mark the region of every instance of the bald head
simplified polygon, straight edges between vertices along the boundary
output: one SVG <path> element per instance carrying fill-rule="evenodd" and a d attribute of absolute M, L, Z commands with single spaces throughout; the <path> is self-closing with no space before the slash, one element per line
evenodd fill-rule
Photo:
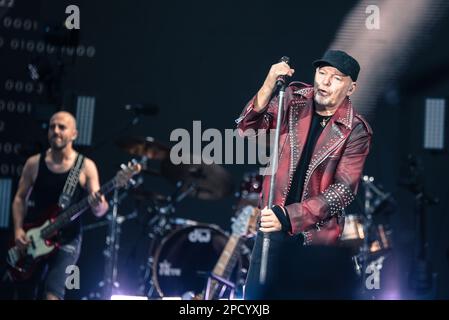
<path fill-rule="evenodd" d="M 61 150 L 68 146 L 71 147 L 73 142 L 77 136 L 76 124 L 76 120 L 73 115 L 65 111 L 61 111 L 54 114 L 51 118 L 49 124 L 48 136 L 49 142 L 52 148 L 56 150 Z"/>
<path fill-rule="evenodd" d="M 61 111 L 56 113 L 51 117 L 50 122 L 51 125 L 52 120 L 57 119 L 65 122 L 70 126 L 76 129 L 76 120 L 74 116 L 70 113 L 66 111 Z"/>

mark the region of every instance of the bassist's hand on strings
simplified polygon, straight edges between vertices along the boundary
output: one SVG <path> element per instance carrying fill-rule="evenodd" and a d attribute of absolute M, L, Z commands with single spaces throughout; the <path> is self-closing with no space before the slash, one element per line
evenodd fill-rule
<path fill-rule="evenodd" d="M 17 247 L 21 250 L 25 250 L 28 245 L 29 245 L 30 241 L 26 235 L 26 234 L 23 228 L 19 228 L 15 230 L 15 243 Z"/>
<path fill-rule="evenodd" d="M 91 192 L 89 196 L 88 197 L 88 202 L 91 208 L 91 209 L 94 213 L 100 211 L 102 207 L 104 202 L 106 202 L 105 197 L 99 192 Z"/>

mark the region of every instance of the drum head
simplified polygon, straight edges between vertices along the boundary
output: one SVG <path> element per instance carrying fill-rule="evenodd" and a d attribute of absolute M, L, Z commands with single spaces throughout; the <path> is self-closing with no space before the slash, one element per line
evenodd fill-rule
<path fill-rule="evenodd" d="M 187 293 L 199 294 L 202 293 L 206 286 L 208 277 L 213 270 L 228 240 L 228 236 L 221 230 L 217 227 L 208 225 L 200 225 L 190 226 L 176 230 L 163 239 L 155 254 L 152 273 L 153 275 L 153 283 L 161 297 L 180 297 Z M 238 261 L 230 281 L 235 281 L 237 273 L 236 271 L 241 269 L 241 256 L 239 255 Z"/>

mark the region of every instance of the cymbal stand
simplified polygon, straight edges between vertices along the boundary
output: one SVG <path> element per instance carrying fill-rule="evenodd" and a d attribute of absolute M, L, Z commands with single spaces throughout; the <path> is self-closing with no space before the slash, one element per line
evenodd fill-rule
<path fill-rule="evenodd" d="M 362 293 L 366 293 L 366 286 L 365 288 L 366 280 L 366 272 L 368 265 L 368 259 L 370 251 L 370 236 L 372 225 L 372 218 L 373 208 L 372 203 L 374 196 L 373 192 L 370 186 L 374 180 L 374 178 L 366 175 L 362 178 L 363 182 L 365 194 L 364 208 L 363 231 L 364 237 L 362 246 L 360 250 L 359 256 L 361 257 L 360 262 L 360 266 L 362 277 Z"/>
<path fill-rule="evenodd" d="M 103 284 L 103 293 L 102 295 L 105 300 L 110 298 L 114 292 L 114 288 L 118 288 L 119 284 L 117 280 L 117 266 L 119 243 L 120 236 L 121 230 L 120 224 L 117 220 L 118 216 L 118 189 L 114 190 L 112 211 L 111 216 L 109 227 L 109 234 L 106 239 L 107 248 L 104 253 L 106 257 L 106 260 L 104 272 L 104 281 L 99 285 Z"/>
<path fill-rule="evenodd" d="M 84 231 L 99 227 L 107 224 L 109 228 L 108 234 L 106 237 L 106 248 L 103 253 L 105 257 L 105 261 L 103 281 L 98 282 L 98 286 L 101 292 L 90 292 L 87 299 L 98 299 L 109 300 L 110 298 L 120 286 L 118 280 L 118 254 L 120 247 L 121 224 L 126 221 L 137 217 L 137 213 L 136 211 L 126 216 L 120 215 L 118 210 L 121 202 L 128 194 L 127 190 L 120 195 L 117 187 L 114 191 L 112 199 L 109 204 L 112 208 L 111 213 L 106 216 L 107 221 L 101 221 L 94 225 L 83 228 Z M 130 178 L 130 185 L 134 188 L 143 183 L 143 179 L 139 178 L 136 181 Z"/>
<path fill-rule="evenodd" d="M 364 237 L 363 244 L 357 257 L 359 260 L 356 268 L 358 273 L 362 272 L 362 283 L 363 293 L 366 293 L 366 277 L 368 268 L 379 271 L 383 268 L 384 255 L 373 261 L 369 261 L 371 251 L 371 247 L 370 245 L 372 240 L 373 216 L 381 203 L 390 197 L 390 194 L 385 193 L 378 188 L 374 183 L 374 178 L 366 175 L 362 178 L 365 194 L 363 229 Z"/>
<path fill-rule="evenodd" d="M 156 206 L 149 211 L 156 211 L 155 216 L 148 222 L 149 230 L 148 236 L 150 240 L 149 251 L 149 257 L 145 268 L 145 273 L 143 277 L 143 281 L 141 285 L 140 290 L 143 294 L 149 298 L 153 298 L 156 293 L 152 278 L 152 271 L 154 260 L 154 253 L 155 247 L 159 240 L 163 238 L 167 232 L 171 230 L 174 224 L 179 224 L 179 221 L 185 221 L 182 219 L 177 219 L 173 220 L 170 216 L 174 213 L 178 204 L 186 197 L 196 191 L 197 187 L 192 182 L 186 190 L 181 192 L 184 182 L 178 181 L 176 190 L 172 195 L 167 197 L 167 203 L 163 206 Z M 148 289 L 145 288 L 149 285 Z"/>
<path fill-rule="evenodd" d="M 235 283 L 217 275 L 215 275 L 212 271 L 208 276 L 208 278 L 204 298 L 205 296 L 205 300 L 218 300 L 223 298 L 227 290 L 229 290 L 230 294 L 229 299 L 233 299 L 235 295 L 236 284 Z M 218 291 L 218 292 L 219 293 L 211 294 L 213 289 L 212 288 L 215 284 L 215 282 L 217 286 L 221 286 Z"/>

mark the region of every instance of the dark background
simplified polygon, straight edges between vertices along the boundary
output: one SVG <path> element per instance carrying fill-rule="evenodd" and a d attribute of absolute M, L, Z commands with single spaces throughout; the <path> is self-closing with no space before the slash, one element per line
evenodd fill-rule
<path fill-rule="evenodd" d="M 93 147 L 84 152 L 96 162 L 103 182 L 112 177 L 122 163 L 132 158 L 116 146 L 114 140 L 123 135 L 151 136 L 168 145 L 171 131 L 179 127 L 192 131 L 192 121 L 201 119 L 203 132 L 206 128 L 231 129 L 242 108 L 260 86 L 270 66 L 283 55 L 289 55 L 296 70 L 294 79 L 312 83 L 314 70 L 310 62 L 322 55 L 332 42 L 339 27 L 356 1 L 285 2 L 263 1 L 254 2 L 182 1 L 25 1 L 16 0 L 13 8 L 1 7 L 0 94 L 2 101 L 21 101 L 30 106 L 24 114 L 2 110 L 0 116 L 7 128 L 0 133 L 0 141 L 20 144 L 27 152 L 8 154 L 0 153 L 0 163 L 16 168 L 25 162 L 27 154 L 46 146 L 46 134 L 42 124 L 49 120 L 44 111 L 57 109 L 62 103 L 67 110 L 75 112 L 74 97 L 78 95 L 95 96 L 96 102 Z M 424 98 L 429 97 L 446 97 L 449 88 L 448 61 L 449 46 L 444 39 L 449 29 L 447 21 L 436 25 L 431 34 L 426 35 L 427 44 L 412 54 L 409 63 L 390 87 L 397 88 L 397 98 L 393 101 L 377 96 L 375 114 L 368 119 L 374 131 L 373 146 L 363 173 L 375 177 L 375 182 L 394 195 L 399 207 L 390 217 L 394 234 L 394 252 L 386 261 L 382 275 L 383 286 L 395 291 L 393 298 L 409 298 L 406 279 L 412 263 L 416 239 L 413 195 L 397 184 L 406 171 L 405 161 L 409 153 L 419 157 L 427 190 L 440 199 L 440 204 L 428 209 L 429 258 L 438 277 L 436 298 L 449 299 L 449 236 L 447 147 L 443 152 L 433 153 L 423 150 Z M 65 8 L 72 3 L 78 5 L 81 12 L 80 45 L 95 47 L 95 56 L 71 58 L 64 54 L 65 72 L 60 82 L 60 97 L 49 97 L 45 85 L 40 93 L 13 92 L 5 89 L 7 80 L 30 82 L 26 67 L 34 54 L 25 50 L 12 50 L 9 45 L 12 38 L 43 40 L 43 26 L 59 24 L 66 19 Z M 126 221 L 122 228 L 119 270 L 119 278 L 124 288 L 134 289 L 139 277 L 138 265 L 145 258 L 147 242 L 142 232 L 143 222 L 148 214 L 149 202 L 137 203 L 129 196 L 120 207 L 120 214 L 127 215 L 138 209 L 139 218 Z M 68 298 L 78 299 L 95 290 L 96 283 L 102 279 L 104 259 L 102 255 L 106 233 L 105 226 L 85 232 L 82 254 L 79 263 L 81 274 L 81 290 L 68 293 Z M 218 201 L 205 201 L 189 198 L 183 201 L 176 212 L 176 216 L 219 225 L 224 230 L 229 231 L 237 199 L 231 195 Z M 122 131 L 133 116 L 123 107 L 130 103 L 154 103 L 160 107 L 160 114 L 152 117 L 140 117 L 139 123 Z M 163 178 L 143 174 L 145 189 L 167 195 L 175 189 Z M 5 27 L 3 19 L 8 16 L 32 19 L 37 23 L 34 32 Z M 246 165 L 223 165 L 233 177 L 236 192 L 245 173 L 258 167 Z M 17 169 L 1 174 L 14 179 L 13 193 L 18 179 Z M 85 226 L 97 222 L 90 214 L 83 217 Z M 358 214 L 361 209 L 353 204 L 351 211 Z M 2 239 L 6 239 L 8 230 L 1 230 Z M 132 256 L 134 245 L 138 244 L 136 257 Z M 49 55 L 53 62 L 56 55 Z M 150 162 L 157 168 L 158 162 Z"/>

